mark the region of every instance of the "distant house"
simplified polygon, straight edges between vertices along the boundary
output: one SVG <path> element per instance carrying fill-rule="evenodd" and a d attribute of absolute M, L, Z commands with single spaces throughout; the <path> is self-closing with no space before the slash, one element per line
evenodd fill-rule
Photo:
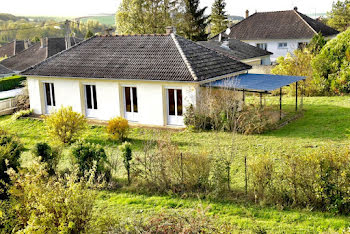
<path fill-rule="evenodd" d="M 15 40 L 1 46 L 0 49 L 0 58 L 9 57 L 13 56 L 19 53 L 24 50 L 30 46 L 30 42 L 29 41 L 19 40 Z"/>
<path fill-rule="evenodd" d="M 336 36 L 339 32 L 332 28 L 327 26 L 321 22 L 313 19 L 299 12 L 296 7 L 294 10 L 284 11 L 255 13 L 249 17 L 249 11 L 247 11 L 247 18 L 229 28 L 229 34 L 223 35 L 231 39 L 237 39 L 250 44 L 269 51 L 273 53 L 270 59 L 274 62 L 277 58 L 304 46 L 309 43 L 314 35 L 319 32 L 328 39 Z M 219 36 L 217 36 L 212 39 L 217 40 Z"/>
<path fill-rule="evenodd" d="M 66 43 L 65 38 L 42 38 L 41 41 L 34 44 L 30 46 L 26 49 L 6 59 L 1 61 L 0 64 L 16 72 L 17 73 L 21 71 L 25 70 L 35 65 L 56 54 L 66 49 Z M 71 41 L 71 46 L 81 41 L 77 39 L 73 38 Z"/>
<path fill-rule="evenodd" d="M 61 53 L 55 55 L 41 63 L 21 73 L 27 76 L 30 100 L 30 104 L 35 114 L 48 114 L 62 106 L 72 106 L 74 111 L 82 113 L 88 118 L 107 120 L 120 115 L 132 122 L 145 125 L 166 126 L 171 125 L 184 126 L 184 114 L 190 104 L 195 105 L 201 85 L 214 81 L 246 73 L 252 67 L 243 63 L 174 34 L 170 31 L 165 35 L 145 35 L 93 37 Z"/>
<path fill-rule="evenodd" d="M 0 64 L 0 78 L 3 77 L 11 76 L 11 75 L 15 73 L 11 70 L 7 68 Z"/>
<path fill-rule="evenodd" d="M 221 41 L 218 40 L 204 41 L 197 42 L 200 44 L 210 49 L 212 49 L 218 52 L 252 66 L 261 65 L 270 65 L 271 63 L 270 57 L 272 53 L 268 51 L 246 43 L 240 41 L 235 39 L 221 39 Z"/>

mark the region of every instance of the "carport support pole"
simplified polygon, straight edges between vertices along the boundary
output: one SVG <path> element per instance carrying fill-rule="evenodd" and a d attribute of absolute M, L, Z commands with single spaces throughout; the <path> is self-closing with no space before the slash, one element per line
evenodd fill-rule
<path fill-rule="evenodd" d="M 296 82 L 296 101 L 295 110 L 297 113 L 298 109 L 298 82 Z"/>
<path fill-rule="evenodd" d="M 280 121 L 282 118 L 282 86 L 280 89 Z"/>
<path fill-rule="evenodd" d="M 243 90 L 243 104 L 245 104 L 245 90 Z"/>
<path fill-rule="evenodd" d="M 262 108 L 263 107 L 262 98 L 263 94 L 261 92 L 260 95 L 260 107 Z"/>

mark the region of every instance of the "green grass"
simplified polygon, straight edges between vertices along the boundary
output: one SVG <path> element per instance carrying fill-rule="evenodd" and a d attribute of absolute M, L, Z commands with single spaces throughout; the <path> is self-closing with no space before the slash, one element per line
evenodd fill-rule
<path fill-rule="evenodd" d="M 213 154 L 217 153 L 219 147 L 227 147 L 233 145 L 235 149 L 232 177 L 235 188 L 243 189 L 242 170 L 244 156 L 251 157 L 267 153 L 273 154 L 277 159 L 281 154 L 303 154 L 314 150 L 319 147 L 333 145 L 341 147 L 349 144 L 350 124 L 350 96 L 342 97 L 312 97 L 304 99 L 304 116 L 280 129 L 271 131 L 264 134 L 248 136 L 219 132 L 160 131 L 164 134 L 169 134 L 174 142 L 179 145 L 180 151 L 205 151 Z M 118 190 L 114 192 L 100 192 L 96 206 L 96 211 L 125 218 L 133 218 L 150 216 L 155 213 L 180 211 L 184 212 L 191 208 L 196 208 L 201 203 L 205 206 L 210 206 L 209 214 L 216 216 L 218 220 L 229 222 L 241 230 L 253 230 L 258 226 L 272 233 L 285 231 L 289 233 L 302 232 L 338 231 L 350 227 L 350 217 L 336 216 L 329 213 L 313 212 L 305 210 L 280 210 L 276 208 L 264 208 L 251 205 L 232 202 L 222 202 L 205 200 L 201 201 L 194 199 L 184 199 L 168 196 L 160 196 L 142 195 Z M 0 117 L 0 126 L 18 135 L 24 144 L 27 151 L 22 154 L 22 165 L 30 164 L 31 156 L 29 151 L 37 141 L 50 141 L 50 137 L 46 133 L 43 122 L 31 119 L 21 119 L 13 122 L 9 116 Z M 119 144 L 109 140 L 103 126 L 91 126 L 82 137 L 89 141 L 103 145 L 109 154 L 113 155 Z M 129 139 L 135 151 L 141 150 L 142 144 L 149 139 L 153 139 L 159 130 L 155 130 L 135 128 L 131 132 Z M 284 110 L 288 113 L 292 113 L 294 108 L 294 98 L 284 98 Z M 278 97 L 270 97 L 265 101 L 269 104 L 277 104 Z M 60 167 L 64 168 L 70 164 L 67 158 Z M 121 161 L 120 176 L 125 177 Z M 65 155 L 69 155 L 69 149 L 65 149 Z"/>

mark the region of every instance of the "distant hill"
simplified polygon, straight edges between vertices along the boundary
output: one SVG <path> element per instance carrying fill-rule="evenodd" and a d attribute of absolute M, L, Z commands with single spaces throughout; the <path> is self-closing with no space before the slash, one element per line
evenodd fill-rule
<path fill-rule="evenodd" d="M 0 20 L 3 21 L 13 21 L 24 20 L 28 21 L 28 18 L 24 17 L 19 16 L 21 17 L 19 17 L 11 14 L 4 13 L 0 13 Z"/>
<path fill-rule="evenodd" d="M 102 24 L 110 26 L 115 26 L 115 14 L 100 14 L 96 15 L 86 16 L 75 18 L 76 20 L 80 20 L 84 22 L 87 22 L 89 20 L 95 20 L 101 23 Z"/>

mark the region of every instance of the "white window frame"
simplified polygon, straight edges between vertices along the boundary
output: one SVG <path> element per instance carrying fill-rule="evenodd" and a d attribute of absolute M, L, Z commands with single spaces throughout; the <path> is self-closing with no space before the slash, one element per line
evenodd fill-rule
<path fill-rule="evenodd" d="M 96 83 L 83 83 L 84 95 L 85 111 L 86 117 L 91 118 L 97 118 L 98 110 L 98 105 L 99 107 L 98 100 L 98 94 L 97 87 Z M 88 86 L 89 84 L 91 93 L 92 105 L 92 109 L 89 109 L 88 106 L 87 94 L 86 90 L 86 86 Z M 96 90 L 96 99 L 97 107 L 95 110 L 95 104 L 93 95 L 93 91 L 92 86 L 95 86 Z"/>
<path fill-rule="evenodd" d="M 132 85 L 124 84 L 126 85 L 121 85 L 122 89 L 123 97 L 123 105 L 124 111 L 123 109 L 124 115 L 124 117 L 128 120 L 134 122 L 138 122 L 139 110 L 139 100 L 138 96 L 139 92 L 138 93 L 138 88 L 136 85 Z M 131 112 L 127 112 L 126 103 L 126 95 L 125 88 L 130 88 L 130 94 L 131 108 Z M 137 100 L 137 112 L 135 112 L 134 107 L 133 92 L 133 88 L 137 89 L 136 90 Z"/>
<path fill-rule="evenodd" d="M 278 49 L 287 49 L 288 47 L 288 43 L 286 42 L 279 42 L 278 45 Z"/>
<path fill-rule="evenodd" d="M 185 124 L 183 123 L 184 119 L 184 91 L 182 87 L 165 87 L 166 95 L 167 116 L 167 121 L 168 125 L 177 125 L 181 126 Z M 175 110 L 175 115 L 170 115 L 169 96 L 169 90 L 171 89 L 175 90 L 174 91 Z M 177 90 L 181 90 L 182 94 L 182 115 L 178 115 L 177 100 Z"/>
<path fill-rule="evenodd" d="M 267 43 L 256 43 L 256 47 L 258 47 L 259 48 L 267 51 Z M 264 48 L 261 48 L 260 45 L 263 45 Z"/>
<path fill-rule="evenodd" d="M 44 93 L 45 107 L 45 114 L 49 114 L 53 111 L 55 110 L 56 106 L 56 89 L 54 95 L 53 92 L 52 86 L 55 87 L 55 85 L 53 81 L 42 81 L 42 85 Z M 49 84 L 49 89 L 50 95 L 51 105 L 48 105 L 47 100 L 46 84 Z"/>

